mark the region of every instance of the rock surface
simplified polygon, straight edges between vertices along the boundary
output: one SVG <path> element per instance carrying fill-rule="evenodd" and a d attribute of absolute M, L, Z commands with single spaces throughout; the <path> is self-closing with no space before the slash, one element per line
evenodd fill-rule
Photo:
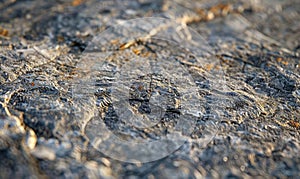
<path fill-rule="evenodd" d="M 20 1 L 8 0 L 0 2 L 0 159 L 0 178 L 28 177 L 71 178 L 87 178 L 160 177 L 166 178 L 235 177 L 240 178 L 261 176 L 265 177 L 298 178 L 300 173 L 300 61 L 299 57 L 300 33 L 299 21 L 300 15 L 300 4 L 297 0 L 277 1 L 243 1 L 227 0 L 220 3 L 216 1 L 175 0 L 95 1 L 76 0 L 70 1 Z M 95 120 L 103 120 L 110 130 L 125 138 L 156 139 L 168 132 L 178 123 L 180 114 L 176 96 L 178 91 L 186 87 L 167 82 L 164 76 L 154 76 L 156 87 L 160 93 L 166 92 L 175 101 L 164 101 L 168 109 L 160 124 L 149 129 L 130 128 L 117 118 L 110 102 L 110 80 L 114 81 L 113 75 L 125 62 L 129 55 L 148 55 L 156 58 L 160 55 L 174 57 L 181 53 L 181 58 L 176 58 L 178 63 L 187 69 L 193 80 L 197 93 L 193 98 L 182 97 L 181 102 L 189 99 L 192 108 L 198 109 L 197 114 L 186 117 L 194 122 L 192 132 L 179 134 L 186 141 L 179 149 L 158 160 L 144 163 L 134 163 L 122 162 L 104 154 L 92 143 L 91 138 L 97 129 L 92 128 Z M 90 42 L 107 29 L 119 23 L 142 17 L 165 17 L 194 30 L 190 38 L 199 33 L 209 48 L 204 56 L 208 63 L 191 58 L 184 50 L 165 43 L 152 41 L 134 44 L 118 42 L 112 37 L 120 36 L 109 32 L 106 40 L 111 45 L 99 50 L 105 52 L 111 50 L 116 52 L 106 59 L 112 67 L 106 74 L 98 73 L 93 80 L 100 89 L 97 100 L 101 113 L 96 119 L 76 111 L 89 106 L 80 106 L 84 100 L 76 100 L 74 93 L 74 84 L 85 75 L 83 69 L 87 69 L 84 56 L 91 46 Z M 139 82 L 131 86 L 132 104 L 140 112 L 146 113 L 149 108 L 147 98 L 149 92 L 143 89 L 153 78 L 145 75 Z M 226 88 L 215 88 L 209 74 L 220 75 Z M 200 145 L 199 141 L 210 132 L 214 137 L 205 145 Z M 128 33 L 124 29 L 125 36 L 135 36 L 139 30 Z M 172 32 L 165 37 L 175 38 L 176 32 Z M 193 99 L 205 105 L 194 106 Z M 214 74 L 219 68 L 222 73 Z M 211 120 L 214 125 L 209 127 Z M 168 91 L 171 84 L 172 90 Z"/>

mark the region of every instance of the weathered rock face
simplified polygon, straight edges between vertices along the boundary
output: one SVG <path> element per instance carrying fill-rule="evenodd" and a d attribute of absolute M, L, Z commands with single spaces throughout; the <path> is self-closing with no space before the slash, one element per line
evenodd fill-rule
<path fill-rule="evenodd" d="M 0 178 L 25 177 L 33 176 L 54 178 L 75 177 L 163 177 L 190 178 L 207 177 L 299 177 L 300 149 L 300 66 L 299 53 L 300 27 L 298 22 L 300 17 L 300 4 L 297 0 L 279 1 L 225 1 L 221 4 L 217 2 L 204 1 L 159 1 L 91 1 L 75 0 L 54 2 L 34 1 L 10 1 L 0 2 L 0 172 Z M 125 159 L 117 158 L 102 151 L 102 146 L 96 145 L 93 140 L 103 140 L 113 136 L 98 129 L 99 120 L 115 135 L 125 140 L 157 140 L 175 131 L 176 126 L 180 126 L 182 117 L 192 122 L 192 129 L 184 129 L 176 136 L 185 141 L 178 149 L 156 160 L 143 163 L 127 163 Z M 148 113 L 156 111 L 162 119 L 150 128 L 140 128 L 127 125 L 132 118 L 128 117 L 128 121 L 120 119 L 117 108 L 132 109 L 150 118 L 151 123 L 155 119 Z M 117 83 L 123 83 L 132 73 L 141 74 L 128 86 L 130 99 L 127 107 L 112 102 L 118 97 L 113 91 Z M 124 28 L 127 21 L 144 17 L 171 18 L 158 24 L 150 20 L 132 21 L 131 30 L 103 31 L 122 23 Z M 142 74 L 148 64 L 153 70 L 172 69 L 179 79 L 169 80 L 169 73 L 162 75 L 155 73 Z M 139 35 L 158 34 L 162 31 L 161 36 L 177 43 L 151 38 L 138 39 Z M 162 30 L 170 21 L 179 23 L 178 28 L 171 27 L 166 31 Z M 116 152 L 122 152 L 119 148 L 112 143 L 108 148 Z M 153 104 L 166 106 L 165 112 L 158 108 L 153 108 Z M 153 147 L 152 153 L 160 154 L 165 151 Z M 130 59 L 144 59 L 142 65 Z M 196 39 L 195 44 L 189 46 L 189 39 Z M 192 52 L 202 52 L 194 56 Z M 97 51 L 96 58 L 91 56 Z M 146 22 L 140 24 L 134 22 Z"/>

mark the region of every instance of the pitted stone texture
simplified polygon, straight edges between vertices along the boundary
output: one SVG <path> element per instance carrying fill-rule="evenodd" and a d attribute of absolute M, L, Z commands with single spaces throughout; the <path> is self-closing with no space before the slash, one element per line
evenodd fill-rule
<path fill-rule="evenodd" d="M 209 12 L 214 5 L 218 5 L 218 1 L 170 1 L 166 0 L 150 1 L 98 1 L 84 1 L 75 7 L 71 1 L 38 1 L 8 1 L 0 2 L 1 26 L 9 31 L 9 37 L 0 35 L 0 132 L 1 178 L 14 177 L 24 177 L 45 175 L 49 177 L 73 178 L 86 176 L 91 177 L 170 177 L 174 176 L 178 178 L 187 177 L 195 178 L 202 177 L 299 177 L 299 140 L 300 99 L 299 80 L 300 69 L 299 58 L 299 2 L 291 0 L 282 2 L 272 1 L 223 1 L 223 4 L 230 4 L 240 10 L 223 16 L 212 16 Z M 180 149 L 164 159 L 144 164 L 127 164 L 108 158 L 93 148 L 80 129 L 81 124 L 74 120 L 74 102 L 72 98 L 72 80 L 78 76 L 76 66 L 80 59 L 80 54 L 94 36 L 114 24 L 125 20 L 148 16 L 165 17 L 187 24 L 204 37 L 213 48 L 217 62 L 224 68 L 227 91 L 217 91 L 218 97 L 223 99 L 221 103 L 213 104 L 221 109 L 227 110 L 219 124 L 219 132 L 206 148 L 199 147 L 197 140 L 201 134 L 197 128 L 201 128 L 204 120 L 210 120 L 214 114 L 207 115 L 197 121 L 197 125 L 189 140 Z M 208 84 L 197 64 L 181 61 L 189 70 L 199 88 L 198 92 L 202 99 L 215 101 L 211 96 L 213 92 L 205 89 Z M 37 145 L 31 149 L 26 146 L 26 128 L 31 128 L 37 136 Z M 23 112 L 23 133 L 16 127 L 11 116 L 18 116 Z M 55 111 L 46 112 L 45 109 L 59 109 Z M 109 120 L 110 125 L 115 125 L 114 120 Z M 159 50 L 155 44 L 152 49 Z M 47 158 L 47 151 L 52 155 Z M 210 71 L 208 65 L 205 71 Z M 104 86 L 109 82 L 103 81 Z M 40 152 L 45 155 L 36 155 Z M 121 5 L 127 7 L 122 9 Z M 205 109 L 209 111 L 209 106 Z"/>

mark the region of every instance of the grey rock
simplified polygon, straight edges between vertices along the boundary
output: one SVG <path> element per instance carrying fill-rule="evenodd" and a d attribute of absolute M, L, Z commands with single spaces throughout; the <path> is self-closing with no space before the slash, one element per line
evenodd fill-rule
<path fill-rule="evenodd" d="M 216 1 L 147 0 L 125 1 L 78 1 L 0 1 L 0 8 L 0 174 L 0 178 L 38 178 L 42 177 L 57 178 L 121 178 L 125 177 L 140 178 L 173 177 L 177 178 L 226 177 L 246 178 L 251 177 L 266 177 L 295 178 L 299 177 L 300 149 L 300 104 L 299 17 L 300 4 L 297 0 L 277 1 L 225 1 L 221 4 Z M 131 127 L 118 118 L 112 98 L 114 93 L 110 91 L 122 66 L 131 58 L 150 53 L 149 58 L 178 57 L 177 62 L 189 72 L 196 90 L 194 95 L 185 94 L 180 100 L 176 98 L 176 90 L 185 89 L 179 84 L 172 84 L 165 81 L 165 77 L 158 77 L 154 80 L 157 94 L 163 93 L 169 95 L 161 104 L 168 106 L 168 111 L 160 123 L 150 128 L 144 129 Z M 97 120 L 103 121 L 107 128 L 119 137 L 128 140 L 158 140 L 163 136 L 174 131 L 180 115 L 178 111 L 180 104 L 185 100 L 197 100 L 199 104 L 189 104 L 191 109 L 185 118 L 193 120 L 193 131 L 185 130 L 177 135 L 186 141 L 180 148 L 164 158 L 146 163 L 127 163 L 112 158 L 101 151 L 94 144 L 90 137 L 97 134 Z M 149 23 L 142 24 L 137 30 L 104 31 L 110 27 L 141 17 L 164 17 L 179 22 L 182 26 L 194 29 L 193 33 L 185 39 L 194 38 L 196 33 L 204 39 L 200 49 L 189 45 L 190 49 L 202 51 L 201 58 L 195 58 L 181 48 L 163 41 L 140 42 L 136 44 L 130 41 L 118 41 L 117 37 L 132 39 L 148 30 L 157 28 Z M 93 68 L 84 57 L 91 50 L 93 39 L 103 32 L 109 32 L 101 42 L 107 46 L 93 50 L 105 53 L 114 52 L 107 57 L 101 72 L 93 71 L 93 80 L 87 79 L 82 70 Z M 149 79 L 144 77 L 131 90 L 133 99 L 130 107 L 134 106 L 141 114 L 149 112 L 150 102 L 158 103 L 156 98 L 152 101 L 148 100 L 148 92 L 138 85 L 148 83 Z M 178 29 L 171 28 L 168 34 L 156 30 L 159 35 L 178 41 L 181 37 Z M 167 62 L 159 64 L 165 68 L 171 68 L 172 64 Z M 77 98 L 80 92 L 87 92 L 88 97 Z M 154 145 L 153 150 L 157 153 L 161 152 Z M 90 89 L 91 81 L 97 88 Z M 95 102 L 87 105 L 88 99 Z M 167 85 L 174 87 L 168 91 Z M 189 128 L 183 125 L 180 129 Z M 8 29 L 8 35 L 3 32 Z"/>

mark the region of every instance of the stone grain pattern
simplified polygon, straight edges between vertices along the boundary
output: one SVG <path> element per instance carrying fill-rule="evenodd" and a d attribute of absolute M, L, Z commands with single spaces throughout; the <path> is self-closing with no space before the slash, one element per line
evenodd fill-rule
<path fill-rule="evenodd" d="M 81 0 L 67 1 L 57 1 L 5 0 L 0 2 L 0 156 L 0 178 L 26 178 L 34 176 L 40 178 L 121 178 L 125 177 L 158 178 L 169 178 L 232 177 L 237 178 L 258 177 L 300 178 L 300 63 L 299 54 L 300 36 L 299 32 L 300 4 L 298 0 L 274 1 L 269 0 L 263 1 L 217 1 L 195 0 L 181 1 L 161 0 L 87 1 Z M 210 101 L 203 116 L 197 118 L 197 125 L 187 141 L 182 147 L 170 155 L 160 160 L 142 164 L 131 164 L 112 159 L 93 148 L 82 129 L 82 124 L 75 120 L 74 107 L 76 103 L 72 95 L 72 81 L 78 76 L 77 65 L 81 61 L 80 56 L 92 38 L 118 22 L 143 17 L 166 17 L 191 27 L 203 37 L 213 49 L 216 61 L 224 71 L 227 89 L 223 91 L 205 90 L 205 84 L 196 62 L 181 61 L 191 74 L 199 88 L 199 99 Z M 217 104 L 222 114 L 222 119 L 216 122 L 220 128 L 211 142 L 205 147 L 198 145 L 197 138 L 201 137 L 201 121 L 214 120 L 209 105 L 216 105 L 214 101 L 216 96 L 224 101 Z M 107 112 L 106 123 L 112 131 L 125 128 Z M 146 136 L 150 132 L 135 130 L 128 133 L 135 133 L 141 137 Z M 154 54 L 161 48 L 153 44 L 150 52 Z M 208 65 L 203 71 L 210 71 L 212 67 Z"/>

